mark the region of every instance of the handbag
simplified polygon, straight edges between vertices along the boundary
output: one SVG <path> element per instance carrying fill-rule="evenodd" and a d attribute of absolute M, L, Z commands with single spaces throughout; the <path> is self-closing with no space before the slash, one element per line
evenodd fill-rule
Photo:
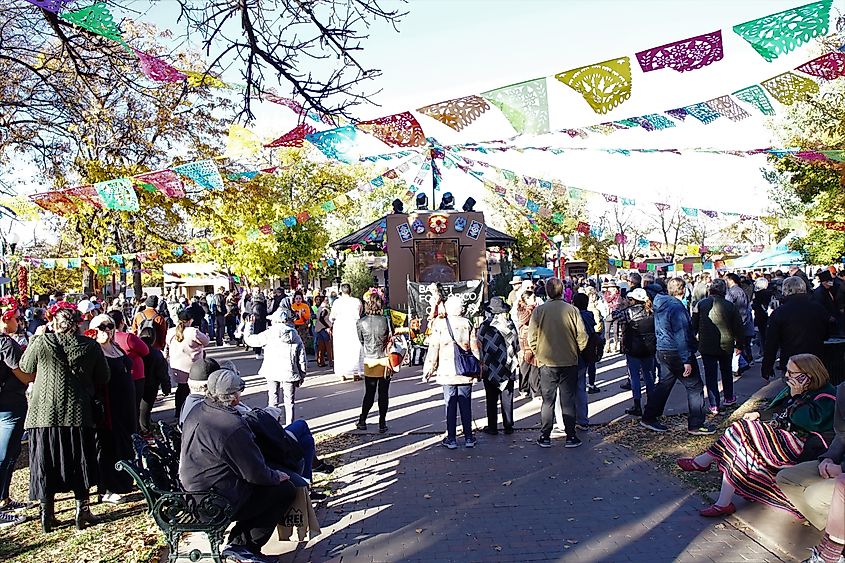
<path fill-rule="evenodd" d="M 448 317 L 445 318 L 448 331 L 453 342 L 455 369 L 455 373 L 460 376 L 479 377 L 481 372 L 480 364 L 477 358 L 472 354 L 471 350 L 465 349 L 458 344 L 454 336 Z"/>

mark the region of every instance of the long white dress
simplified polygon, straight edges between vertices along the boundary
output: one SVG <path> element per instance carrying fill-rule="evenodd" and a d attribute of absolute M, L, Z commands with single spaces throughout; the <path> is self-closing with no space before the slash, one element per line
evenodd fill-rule
<path fill-rule="evenodd" d="M 360 300 L 351 296 L 343 295 L 336 300 L 332 306 L 330 317 L 332 321 L 334 371 L 336 375 L 344 376 L 353 376 L 363 374 L 362 352 L 357 333 L 357 320 L 361 317 L 362 305 Z"/>

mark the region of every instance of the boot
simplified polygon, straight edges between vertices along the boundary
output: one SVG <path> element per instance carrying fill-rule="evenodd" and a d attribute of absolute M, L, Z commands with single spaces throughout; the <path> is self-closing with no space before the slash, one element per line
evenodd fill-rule
<path fill-rule="evenodd" d="M 87 525 L 93 525 L 97 524 L 101 521 L 92 515 L 89 504 L 89 500 L 87 498 L 83 500 L 78 499 L 76 500 L 75 523 L 77 530 L 83 530 Z"/>
<path fill-rule="evenodd" d="M 56 524 L 54 513 L 54 503 L 53 499 L 41 501 L 40 508 L 40 516 L 43 534 L 50 533 Z"/>
<path fill-rule="evenodd" d="M 625 413 L 629 415 L 642 417 L 641 401 L 636 399 L 633 400 L 634 404 L 633 407 L 626 409 Z"/>

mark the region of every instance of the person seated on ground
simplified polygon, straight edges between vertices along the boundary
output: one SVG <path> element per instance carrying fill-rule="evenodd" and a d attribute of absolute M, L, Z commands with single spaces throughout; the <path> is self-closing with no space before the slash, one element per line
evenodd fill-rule
<path fill-rule="evenodd" d="M 203 401 L 192 408 L 184 423 L 179 468 L 179 479 L 187 492 L 204 492 L 212 489 L 229 501 L 234 508 L 233 525 L 229 537 L 229 544 L 223 553 L 225 558 L 262 560 L 261 550 L 295 499 L 296 491 L 288 473 L 270 468 L 259 448 L 251 430 L 236 408 L 245 385 L 238 374 L 230 370 L 221 369 L 210 374 L 207 383 L 207 395 Z"/>
<path fill-rule="evenodd" d="M 845 484 L 842 480 L 845 473 L 845 385 L 840 384 L 837 390 L 834 423 L 835 436 L 826 451 L 820 454 L 817 459 L 801 463 L 781 470 L 776 477 L 777 485 L 796 508 L 815 528 L 826 531 L 826 535 L 808 561 L 812 563 L 823 562 L 838 562 L 845 543 L 845 506 L 842 501 L 845 500 Z M 819 446 L 823 442 L 818 440 Z"/>
<path fill-rule="evenodd" d="M 279 421 L 281 410 L 272 406 L 264 410 L 251 408 L 243 403 L 239 403 L 236 408 L 246 421 L 269 465 L 283 469 L 287 468 L 297 473 L 291 476 L 296 486 L 304 486 L 311 483 L 313 471 L 329 474 L 335 469 L 333 465 L 318 458 L 312 433 L 306 422 L 300 418 L 284 428 Z M 239 375 L 238 371 L 231 361 L 218 362 L 212 358 L 207 357 L 193 366 L 188 381 L 190 393 L 180 414 L 179 428 L 182 429 L 184 422 L 191 410 L 203 401 L 207 393 L 207 382 L 210 374 L 220 369 L 227 369 Z M 313 499 L 321 495 L 312 494 Z M 290 444 L 291 439 L 297 444 Z"/>
<path fill-rule="evenodd" d="M 700 511 L 701 516 L 712 517 L 730 514 L 736 511 L 732 499 L 735 492 L 749 501 L 758 501 L 790 513 L 799 518 L 801 514 L 776 484 L 775 475 L 779 470 L 816 457 L 819 452 L 808 438 L 815 434 L 829 433 L 833 427 L 834 407 L 834 388 L 829 382 L 828 372 L 818 357 L 810 354 L 800 354 L 791 357 L 787 363 L 786 378 L 787 386 L 772 401 L 767 410 L 776 410 L 771 420 L 763 422 L 759 412 L 750 412 L 729 427 L 722 436 L 705 452 L 694 458 L 677 459 L 678 466 L 685 471 L 708 471 L 714 462 L 724 474 L 719 499 L 710 507 Z"/>

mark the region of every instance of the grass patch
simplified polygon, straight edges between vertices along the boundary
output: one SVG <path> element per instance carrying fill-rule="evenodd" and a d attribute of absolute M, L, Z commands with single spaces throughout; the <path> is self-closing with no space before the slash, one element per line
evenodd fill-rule
<path fill-rule="evenodd" d="M 710 422 L 717 426 L 717 433 L 712 436 L 692 436 L 687 433 L 687 415 L 664 416 L 662 421 L 669 428 L 668 432 L 659 434 L 639 426 L 639 419 L 629 419 L 600 427 L 596 429 L 608 441 L 630 449 L 640 456 L 653 462 L 662 470 L 667 472 L 703 495 L 718 491 L 721 485 L 721 472 L 714 470 L 707 472 L 684 472 L 675 463 L 679 457 L 693 457 L 705 451 L 724 431 L 731 424 L 749 412 L 762 409 L 768 402 L 761 400 L 748 401 L 732 412 L 711 417 Z"/>
<path fill-rule="evenodd" d="M 33 506 L 24 512 L 28 519 L 24 524 L 4 529 L 0 534 L 0 560 L 18 563 L 70 562 L 157 563 L 163 559 L 164 536 L 147 513 L 146 503 L 139 491 L 126 496 L 127 502 L 120 505 L 96 503 L 92 494 L 92 513 L 103 521 L 81 532 L 76 530 L 73 521 L 75 506 L 72 493 L 56 495 L 56 517 L 62 524 L 46 535 L 41 532 L 38 506 Z M 319 455 L 338 468 L 343 465 L 342 456 L 332 455 L 362 443 L 365 437 L 351 434 L 315 435 Z M 11 490 L 12 498 L 21 501 L 28 499 L 29 469 L 24 464 L 14 472 Z M 314 487 L 330 493 L 331 476 L 315 472 Z"/>

